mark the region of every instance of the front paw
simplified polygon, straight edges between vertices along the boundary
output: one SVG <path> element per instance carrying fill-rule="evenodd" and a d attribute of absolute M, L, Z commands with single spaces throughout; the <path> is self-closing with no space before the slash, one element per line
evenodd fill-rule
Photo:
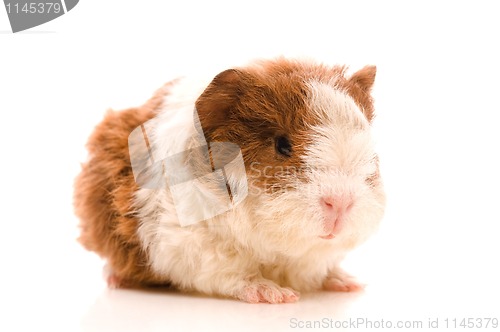
<path fill-rule="evenodd" d="M 254 282 L 244 287 L 242 291 L 237 295 L 237 298 L 243 301 L 250 303 L 269 303 L 273 304 L 282 303 L 292 303 L 298 301 L 300 294 L 296 291 L 289 288 L 285 288 L 281 287 L 274 283 L 266 280 Z"/>
<path fill-rule="evenodd" d="M 323 288 L 328 291 L 349 292 L 353 292 L 363 290 L 365 287 L 365 285 L 360 283 L 353 277 L 344 273 L 340 273 L 329 276 L 324 280 L 323 284 Z"/>

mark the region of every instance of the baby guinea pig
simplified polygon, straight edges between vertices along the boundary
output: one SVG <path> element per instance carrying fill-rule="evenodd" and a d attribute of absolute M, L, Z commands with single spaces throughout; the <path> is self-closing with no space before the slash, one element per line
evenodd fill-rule
<path fill-rule="evenodd" d="M 320 65 L 312 62 L 279 58 L 274 60 L 256 61 L 247 66 L 224 71 L 207 83 L 194 83 L 182 78 L 166 84 L 143 106 L 119 112 L 109 111 L 90 137 L 88 144 L 89 157 L 75 183 L 75 210 L 81 221 L 81 243 L 107 260 L 108 285 L 115 287 L 170 285 L 182 290 L 233 298 L 248 302 L 283 303 L 298 301 L 300 293 L 322 289 L 330 291 L 355 291 L 362 287 L 339 266 L 346 253 L 364 241 L 377 227 L 384 213 L 385 196 L 371 134 L 374 106 L 370 94 L 377 68 L 368 66 L 348 76 L 345 67 Z M 214 151 L 202 147 L 214 147 L 218 142 L 237 147 L 234 160 L 241 160 L 242 174 L 238 174 L 234 163 L 225 168 L 215 165 Z M 135 156 L 131 142 L 132 132 L 139 133 L 149 154 L 143 152 L 142 162 L 148 165 L 141 180 L 133 166 Z M 185 169 L 191 169 L 197 185 L 176 190 Z M 211 209 L 225 197 L 233 204 L 215 214 Z M 224 188 L 213 184 L 224 175 Z M 204 159 L 210 168 L 197 172 Z M 155 158 L 150 151 L 161 151 L 164 156 Z M 199 194 L 204 192 L 210 200 L 199 200 Z M 166 158 L 175 154 L 175 163 Z M 185 223 L 195 215 L 200 218 Z"/>

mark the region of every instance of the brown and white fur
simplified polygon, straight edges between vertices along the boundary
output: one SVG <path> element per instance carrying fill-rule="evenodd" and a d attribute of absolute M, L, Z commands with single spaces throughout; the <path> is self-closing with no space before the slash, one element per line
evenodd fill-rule
<path fill-rule="evenodd" d="M 340 269 L 339 265 L 347 252 L 365 240 L 376 228 L 383 215 L 385 198 L 370 130 L 375 111 L 370 93 L 375 77 L 376 67 L 368 66 L 348 77 L 345 67 L 331 67 L 306 61 L 280 59 L 255 62 L 245 67 L 227 70 L 216 76 L 209 85 L 194 86 L 182 79 L 167 84 L 143 106 L 119 112 L 109 111 L 87 142 L 90 156 L 76 181 L 75 201 L 76 211 L 81 220 L 81 244 L 106 258 L 110 271 L 108 282 L 116 286 L 140 286 L 170 284 L 182 290 L 235 298 L 250 302 L 284 303 L 297 301 L 301 292 L 323 289 L 334 291 L 353 291 L 361 287 L 355 280 Z M 165 147 L 169 127 L 166 123 L 173 113 L 185 130 L 173 144 L 182 150 L 190 147 L 190 123 L 195 107 L 207 142 L 233 142 L 241 148 L 249 185 L 248 198 L 226 213 L 189 226 L 181 226 L 168 188 L 157 189 L 139 188 L 133 177 L 128 148 L 128 136 L 132 130 L 150 119 L 153 129 L 150 145 Z M 284 139 L 288 145 L 284 154 L 279 145 Z"/>

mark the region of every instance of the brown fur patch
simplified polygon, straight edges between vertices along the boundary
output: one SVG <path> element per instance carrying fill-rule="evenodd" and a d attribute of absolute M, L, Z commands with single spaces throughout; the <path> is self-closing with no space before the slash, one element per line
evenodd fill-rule
<path fill-rule="evenodd" d="M 133 194 L 138 189 L 133 176 L 128 149 L 128 136 L 133 129 L 155 116 L 162 103 L 164 97 L 168 92 L 170 84 L 166 84 L 143 106 L 119 112 L 109 110 L 103 121 L 96 127 L 87 144 L 89 155 L 88 161 L 82 165 L 82 170 L 75 182 L 75 188 L 74 201 L 76 214 L 80 219 L 81 235 L 79 240 L 86 249 L 94 251 L 107 260 L 115 280 L 119 280 L 121 285 L 131 286 L 153 284 L 165 282 L 157 277 L 148 266 L 147 259 L 136 233 L 138 222 L 132 206 Z"/>
<path fill-rule="evenodd" d="M 231 142 L 241 147 L 246 169 L 252 171 L 253 184 L 274 191 L 284 184 L 283 177 L 287 171 L 301 177 L 301 172 L 306 166 L 299 157 L 305 153 L 304 148 L 308 143 L 307 138 L 312 126 L 320 124 L 321 119 L 312 117 L 314 113 L 307 109 L 307 92 L 306 81 L 316 81 L 328 83 L 335 81 L 337 87 L 347 92 L 356 101 L 370 122 L 373 117 L 373 106 L 370 90 L 375 78 L 375 67 L 366 67 L 357 72 L 350 78 L 345 77 L 345 67 L 341 66 L 330 67 L 280 58 L 273 61 L 264 61 L 246 68 L 226 70 L 218 75 L 195 103 L 204 133 L 208 141 Z M 285 137 L 291 142 L 292 152 L 288 157 L 278 153 L 275 148 L 276 139 L 281 136 Z"/>

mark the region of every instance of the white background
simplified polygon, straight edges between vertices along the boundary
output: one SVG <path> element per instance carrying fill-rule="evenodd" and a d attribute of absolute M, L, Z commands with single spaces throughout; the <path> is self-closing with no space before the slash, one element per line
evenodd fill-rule
<path fill-rule="evenodd" d="M 291 319 L 306 320 L 367 318 L 375 321 L 422 320 L 426 327 L 429 319 L 439 319 L 440 327 L 449 319 L 500 317 L 499 224 L 500 65 L 498 4 L 493 1 L 379 1 L 227 2 L 82 0 L 73 10 L 58 19 L 22 33 L 12 35 L 5 10 L 0 7 L 0 265 L 0 331 L 204 331 L 215 330 L 282 331 L 295 330 Z M 368 285 L 364 292 L 353 294 L 328 293 L 304 294 L 298 303 L 283 305 L 256 305 L 168 292 L 107 290 L 101 276 L 102 260 L 77 245 L 77 220 L 72 211 L 72 182 L 86 156 L 83 144 L 108 107 L 118 109 L 142 104 L 163 83 L 178 75 L 223 69 L 256 58 L 266 58 L 279 55 L 308 57 L 330 64 L 349 64 L 353 70 L 374 63 L 379 69 L 374 93 L 378 115 L 374 128 L 388 195 L 387 215 L 378 234 L 348 258 L 344 266 Z"/>

